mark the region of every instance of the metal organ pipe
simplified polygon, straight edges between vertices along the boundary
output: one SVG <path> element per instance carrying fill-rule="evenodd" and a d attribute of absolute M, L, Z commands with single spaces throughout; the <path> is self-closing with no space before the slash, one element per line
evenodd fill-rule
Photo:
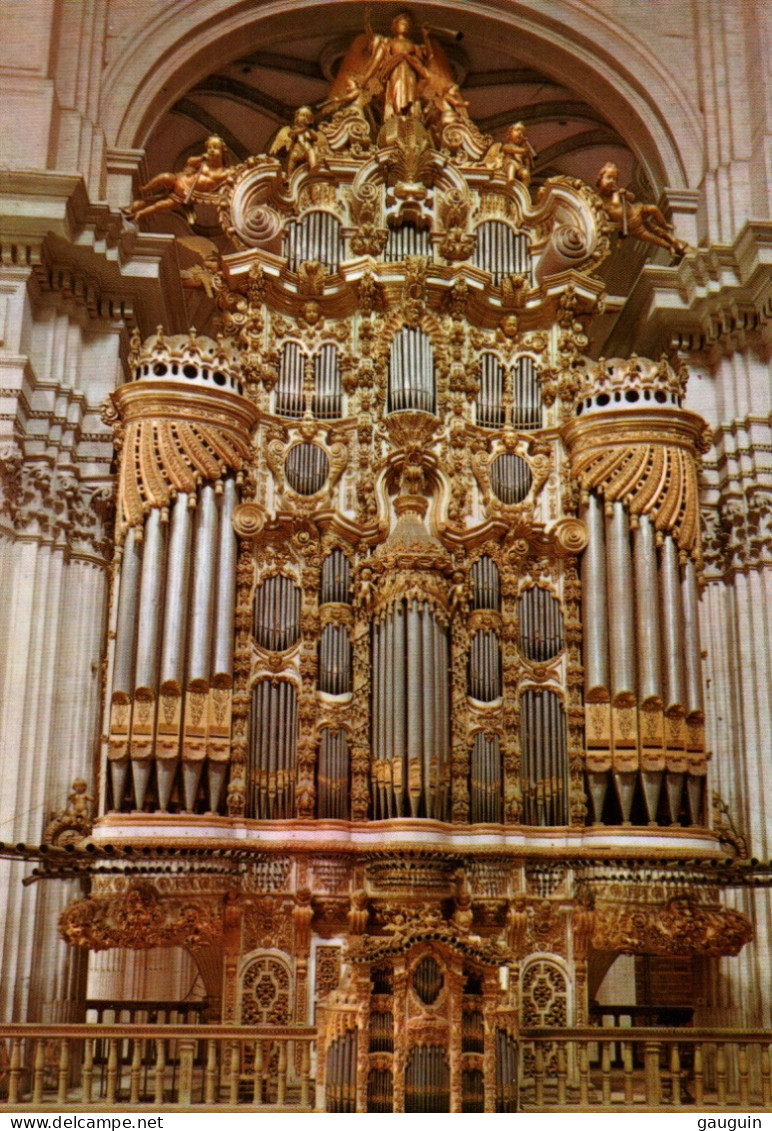
<path fill-rule="evenodd" d="M 212 603 L 214 590 L 218 519 L 214 487 L 206 485 L 201 489 L 197 509 L 194 554 L 194 574 L 190 632 L 188 678 L 190 683 L 197 681 L 209 682 L 212 633 Z"/>
<path fill-rule="evenodd" d="M 422 672 L 422 662 L 420 635 L 420 624 L 417 603 L 414 599 L 407 607 L 407 736 L 408 788 L 411 816 L 418 816 L 421 795 L 420 784 L 422 775 L 420 766 L 423 747 L 421 690 Z"/>
<path fill-rule="evenodd" d="M 276 389 L 276 413 L 284 417 L 301 418 L 304 411 L 304 356 L 297 342 L 285 342 L 280 358 L 279 373 Z"/>
<path fill-rule="evenodd" d="M 116 630 L 116 640 L 113 677 L 113 693 L 120 692 L 130 696 L 134 689 L 134 681 L 139 597 L 142 551 L 141 543 L 136 539 L 136 530 L 132 526 L 126 534 L 121 564 L 121 577 Z"/>
<path fill-rule="evenodd" d="M 634 607 L 633 601 L 632 570 L 628 516 L 624 504 L 616 500 L 612 505 L 612 514 L 607 520 L 607 555 L 610 644 L 611 689 L 614 701 L 625 703 L 633 702 L 636 694 Z"/>
<path fill-rule="evenodd" d="M 338 350 L 334 345 L 328 344 L 323 346 L 314 359 L 315 379 L 314 406 L 314 416 L 320 419 L 334 419 L 340 417 L 342 413 L 342 399 Z"/>
<path fill-rule="evenodd" d="M 541 389 L 535 364 L 532 358 L 526 356 L 518 358 L 515 363 L 514 372 L 514 394 L 513 423 L 515 428 L 519 430 L 531 430 L 541 427 Z"/>
<path fill-rule="evenodd" d="M 701 657 L 699 627 L 699 599 L 695 566 L 690 558 L 683 567 L 682 576 L 682 602 L 684 631 L 686 690 L 686 714 L 701 713 L 704 709 L 701 673 Z"/>
<path fill-rule="evenodd" d="M 639 688 L 639 699 L 642 704 L 650 700 L 662 701 L 661 653 L 658 608 L 657 558 L 654 528 L 647 515 L 640 515 L 634 536 L 635 594 Z"/>
<path fill-rule="evenodd" d="M 194 545 L 193 578 L 188 655 L 188 690 L 183 747 L 182 779 L 185 810 L 191 811 L 194 807 L 205 754 L 205 724 L 195 717 L 199 713 L 193 709 L 194 697 L 208 693 L 210 682 L 213 629 L 213 602 L 216 572 L 218 532 L 218 514 L 214 486 L 207 484 L 200 489 L 196 518 Z"/>
<path fill-rule="evenodd" d="M 215 609 L 213 655 L 211 677 L 213 686 L 221 693 L 229 697 L 232 684 L 233 649 L 236 590 L 237 542 L 232 523 L 233 514 L 238 500 L 236 483 L 231 475 L 224 480 L 220 501 L 217 582 L 215 592 Z M 217 736 L 217 741 L 209 743 L 207 765 L 208 803 L 210 811 L 217 812 L 227 774 L 230 721 L 228 711 L 228 719 Z"/>
<path fill-rule="evenodd" d="M 545 690 L 540 694 L 529 688 L 524 691 L 521 700 L 521 747 L 522 751 L 521 778 L 523 801 L 523 820 L 525 824 L 540 825 L 562 825 L 568 823 L 568 794 L 569 790 L 567 748 L 567 732 L 564 708 L 559 696 L 553 691 Z"/>
<path fill-rule="evenodd" d="M 161 512 L 157 509 L 152 509 L 145 520 L 142 558 L 135 680 L 135 687 L 148 689 L 155 693 L 158 680 L 158 667 L 163 591 L 164 537 L 161 522 Z"/>
<path fill-rule="evenodd" d="M 183 680 L 184 658 L 184 638 L 187 619 L 191 533 L 192 529 L 190 498 L 187 494 L 180 493 L 173 506 L 171 514 L 164 614 L 163 641 L 161 663 L 161 685 L 174 684 L 179 691 Z"/>
<path fill-rule="evenodd" d="M 477 403 L 477 424 L 481 427 L 493 429 L 501 427 L 504 422 L 503 395 L 503 384 L 504 372 L 503 367 L 497 357 L 493 354 L 485 353 L 482 357 L 481 380 Z"/>
<path fill-rule="evenodd" d="M 685 710 L 686 696 L 683 655 L 684 633 L 678 550 L 672 536 L 666 534 L 660 553 L 660 589 L 664 662 L 664 704 L 666 710 L 677 707 Z"/>
<path fill-rule="evenodd" d="M 408 814 L 444 819 L 447 808 L 447 788 L 446 773 L 449 739 L 447 669 L 447 639 L 430 606 L 416 600 L 397 602 L 374 623 L 371 634 L 373 661 L 373 729 L 376 761 L 374 799 L 375 818 L 382 819 Z"/>
<path fill-rule="evenodd" d="M 189 495 L 180 492 L 172 508 L 169 539 L 160 680 L 162 696 L 180 699 L 183 691 L 185 634 L 187 623 L 192 521 Z M 158 787 L 158 808 L 163 811 L 167 810 L 179 759 L 180 725 L 164 737 L 164 756 L 157 758 L 156 768 Z"/>
<path fill-rule="evenodd" d="M 135 696 L 151 701 L 150 720 L 141 745 L 132 736 L 132 771 L 136 809 L 143 809 L 151 768 L 152 738 L 157 696 L 163 599 L 165 542 L 160 510 L 153 508 L 145 521 L 140 590 L 135 685 Z"/>
<path fill-rule="evenodd" d="M 232 676 L 233 639 L 235 608 L 237 540 L 231 523 L 237 500 L 236 484 L 232 476 L 224 480 L 221 499 L 215 617 L 213 676 Z"/>
<path fill-rule="evenodd" d="M 585 695 L 591 699 L 594 692 L 609 691 L 608 637 L 608 621 L 604 514 L 602 501 L 592 494 L 588 498 L 584 511 L 583 518 L 588 530 L 588 543 L 583 555 L 581 570 L 581 578 L 583 602 L 583 661 L 585 677 Z"/>
<path fill-rule="evenodd" d="M 389 380 L 389 412 L 413 409 L 435 413 L 435 384 L 433 350 L 431 341 L 422 330 L 405 327 L 393 339 L 390 349 Z"/>
<path fill-rule="evenodd" d="M 123 704 L 128 718 L 129 703 L 134 690 L 138 614 L 142 553 L 136 530 L 132 526 L 126 534 L 121 565 L 121 577 L 116 626 L 116 639 L 113 674 L 113 697 Z M 114 809 L 120 809 L 123 801 L 129 759 L 125 756 L 119 759 L 110 761 L 110 777 Z M 126 729 L 126 751 L 128 754 L 128 729 Z"/>

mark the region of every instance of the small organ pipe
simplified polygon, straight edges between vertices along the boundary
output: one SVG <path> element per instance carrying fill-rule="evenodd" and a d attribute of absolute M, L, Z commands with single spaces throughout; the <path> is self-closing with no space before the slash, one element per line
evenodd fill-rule
<path fill-rule="evenodd" d="M 610 659 L 612 694 L 615 701 L 628 702 L 634 699 L 636 691 L 635 654 L 635 638 L 631 555 L 628 517 L 623 502 L 617 501 L 612 504 L 612 512 L 607 521 L 607 549 Z"/>
<path fill-rule="evenodd" d="M 652 699 L 661 700 L 662 692 L 661 665 L 661 650 L 658 609 L 657 561 L 654 528 L 647 515 L 640 515 L 638 527 L 634 532 L 635 587 L 639 685 L 639 700 L 642 704 Z"/>
<path fill-rule="evenodd" d="M 608 624 L 605 537 L 603 506 L 599 498 L 591 493 L 584 509 L 583 518 L 588 530 L 588 543 L 583 555 L 581 573 L 583 604 L 583 659 L 585 678 L 585 697 L 591 699 L 593 693 L 609 690 L 608 642 Z"/>
<path fill-rule="evenodd" d="M 193 600 L 191 614 L 188 679 L 189 684 L 198 681 L 208 682 L 210 675 L 212 628 L 212 604 L 217 546 L 217 513 L 214 489 L 211 485 L 205 485 L 201 490 L 197 509 L 194 562 Z"/>
<path fill-rule="evenodd" d="M 135 688 L 149 688 L 154 694 L 157 690 L 158 676 L 159 646 L 161 629 L 163 589 L 164 541 L 160 511 L 154 507 L 148 515 L 145 524 L 141 574 L 135 683 Z"/>
<path fill-rule="evenodd" d="M 126 536 L 121 565 L 121 578 L 116 630 L 116 641 L 113 680 L 113 690 L 130 696 L 134 689 L 135 660 L 142 552 L 141 543 L 136 540 L 136 530 L 132 526 Z"/>
<path fill-rule="evenodd" d="M 660 554 L 660 592 L 662 615 L 662 629 L 664 664 L 664 697 L 666 710 L 675 706 L 686 708 L 686 696 L 683 656 L 684 630 L 681 596 L 678 549 L 671 535 L 665 535 Z"/>
<path fill-rule="evenodd" d="M 701 656 L 699 630 L 699 601 L 695 565 L 690 558 L 682 568 L 682 600 L 685 647 L 684 651 L 686 684 L 686 705 L 687 713 L 702 712 L 704 708 L 701 673 Z"/>

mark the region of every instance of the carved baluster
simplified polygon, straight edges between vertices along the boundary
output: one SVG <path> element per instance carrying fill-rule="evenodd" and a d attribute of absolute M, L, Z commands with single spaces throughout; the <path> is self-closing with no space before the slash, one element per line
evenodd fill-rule
<path fill-rule="evenodd" d="M 57 1103 L 61 1104 L 66 1103 L 69 1073 L 69 1042 L 68 1038 L 62 1038 L 59 1045 L 59 1054 L 57 1074 Z"/>
<path fill-rule="evenodd" d="M 694 1061 L 693 1072 L 694 1094 L 695 1105 L 699 1110 L 704 1106 L 704 1070 L 703 1047 L 702 1043 L 695 1043 L 694 1048 Z"/>
<path fill-rule="evenodd" d="M 160 1039 L 155 1042 L 156 1046 L 156 1054 L 154 1068 L 154 1104 L 161 1105 L 164 1100 L 164 1081 L 166 1065 L 166 1044 L 164 1039 Z"/>
<path fill-rule="evenodd" d="M 304 1041 L 302 1045 L 300 1076 L 300 1101 L 301 1107 L 306 1108 L 309 1104 L 310 1053 L 311 1049 L 308 1041 Z"/>
<path fill-rule="evenodd" d="M 765 1043 L 761 1045 L 761 1074 L 762 1102 L 765 1107 L 769 1107 L 772 1103 L 772 1063 L 770 1059 L 770 1054 L 769 1045 Z"/>
<path fill-rule="evenodd" d="M 589 1066 L 587 1045 L 583 1041 L 579 1043 L 578 1053 L 579 1073 L 580 1095 L 580 1105 L 583 1107 L 589 1105 Z"/>
<path fill-rule="evenodd" d="M 188 1106 L 192 1103 L 193 1069 L 196 1041 L 185 1039 L 179 1042 L 179 1070 L 177 1103 L 182 1106 Z"/>
<path fill-rule="evenodd" d="M 46 1043 L 44 1039 L 40 1038 L 35 1043 L 34 1049 L 33 1070 L 33 1077 L 32 1100 L 33 1104 L 37 1104 L 42 1103 L 44 1083 Z"/>
<path fill-rule="evenodd" d="M 544 1050 L 542 1041 L 536 1041 L 534 1048 L 534 1069 L 535 1091 L 535 1104 L 537 1111 L 544 1107 Z"/>
<path fill-rule="evenodd" d="M 217 1094 L 217 1044 L 213 1039 L 207 1042 L 207 1055 L 205 1073 L 204 1104 L 211 1105 L 215 1103 Z"/>
<path fill-rule="evenodd" d="M 238 1103 L 239 1091 L 240 1065 L 240 1041 L 233 1041 L 231 1045 L 230 1070 L 229 1093 L 229 1105 L 234 1106 Z"/>
<path fill-rule="evenodd" d="M 558 1042 L 556 1053 L 557 1061 L 557 1098 L 558 1106 L 562 1107 L 566 1105 L 566 1090 L 567 1070 L 566 1047 L 563 1042 Z"/>
<path fill-rule="evenodd" d="M 253 1102 L 256 1104 L 261 1104 L 263 1099 L 262 1092 L 263 1060 L 263 1042 L 258 1040 L 254 1042 L 253 1085 Z"/>
<path fill-rule="evenodd" d="M 21 1068 L 22 1064 L 21 1047 L 21 1040 L 18 1038 L 12 1038 L 9 1065 L 8 1104 L 17 1104 L 19 1100 Z"/>
<path fill-rule="evenodd" d="M 669 1070 L 670 1074 L 672 1103 L 674 1107 L 681 1107 L 680 1053 L 679 1044 L 675 1042 L 671 1045 Z"/>
<path fill-rule="evenodd" d="M 737 1059 L 740 1105 L 746 1105 L 749 1103 L 749 1079 L 748 1046 L 744 1043 L 740 1043 L 738 1049 Z"/>
<path fill-rule="evenodd" d="M 724 1044 L 719 1043 L 716 1048 L 716 1061 L 715 1066 L 718 1104 L 721 1108 L 726 1105 L 727 1091 L 727 1065 L 726 1052 Z"/>
<path fill-rule="evenodd" d="M 288 1061 L 287 1052 L 287 1041 L 283 1039 L 279 1043 L 278 1070 L 277 1093 L 277 1097 L 276 1102 L 279 1108 L 283 1107 L 286 1097 Z"/>
<path fill-rule="evenodd" d="M 659 1105 L 661 1101 L 660 1056 L 660 1042 L 646 1042 L 644 1048 L 645 1076 L 645 1086 L 646 1102 L 650 1105 Z"/>
<path fill-rule="evenodd" d="M 135 1106 L 139 1103 L 140 1095 L 140 1087 L 142 1060 L 142 1056 L 144 1041 L 134 1038 L 132 1048 L 132 1058 L 130 1072 L 130 1105 Z"/>
<path fill-rule="evenodd" d="M 604 1107 L 609 1107 L 611 1103 L 611 1045 L 609 1041 L 603 1041 L 601 1047 L 601 1072 L 602 1094 L 602 1103 Z"/>
<path fill-rule="evenodd" d="M 119 1051 L 119 1041 L 115 1038 L 110 1038 L 108 1046 L 107 1079 L 106 1098 L 107 1104 L 115 1104 L 118 1081 Z"/>
<path fill-rule="evenodd" d="M 625 1104 L 633 1104 L 633 1043 L 627 1041 L 622 1043 L 622 1054 Z"/>

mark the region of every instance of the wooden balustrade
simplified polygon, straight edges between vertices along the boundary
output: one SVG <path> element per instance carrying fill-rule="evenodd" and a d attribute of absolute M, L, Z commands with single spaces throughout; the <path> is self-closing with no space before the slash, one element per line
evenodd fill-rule
<path fill-rule="evenodd" d="M 286 1110 L 310 1110 L 315 1095 L 310 1071 L 316 1031 L 305 1027 L 255 1027 L 135 1024 L 40 1025 L 0 1024 L 0 1065 L 6 1065 L 5 1073 L 0 1072 L 0 1102 L 16 1107 L 90 1104 L 107 1107 L 183 1109 L 201 1105 L 231 1107 L 245 1106 Z"/>
<path fill-rule="evenodd" d="M 522 1110 L 652 1109 L 768 1108 L 772 1094 L 772 1070 L 770 1056 L 772 1033 L 750 1033 L 746 1031 L 686 1028 L 609 1028 L 588 1027 L 567 1030 L 545 1029 L 520 1032 L 520 1101 Z"/>
<path fill-rule="evenodd" d="M 278 1110 L 311 1110 L 314 1100 L 315 1030 L 305 1027 L 290 1028 L 184 1025 L 42 1025 L 0 1024 L 0 1103 L 13 1108 L 78 1105 L 165 1109 L 254 1107 Z M 639 1110 L 768 1109 L 772 1103 L 772 1033 L 750 1033 L 743 1030 L 587 1027 L 574 1029 L 532 1029 L 521 1031 L 519 1043 L 519 1105 L 521 1110 Z"/>

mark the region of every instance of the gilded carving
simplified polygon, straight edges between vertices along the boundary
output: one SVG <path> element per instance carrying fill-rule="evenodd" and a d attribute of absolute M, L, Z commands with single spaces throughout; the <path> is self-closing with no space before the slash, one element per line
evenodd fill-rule
<path fill-rule="evenodd" d="M 59 929 L 62 938 L 71 945 L 97 951 L 117 947 L 128 949 L 144 949 L 161 946 L 182 946 L 195 950 L 216 944 L 222 935 L 223 926 L 221 900 L 192 898 L 185 899 L 161 897 L 153 885 L 145 881 L 136 881 L 119 897 L 95 897 L 79 900 L 69 906 L 60 916 Z"/>

